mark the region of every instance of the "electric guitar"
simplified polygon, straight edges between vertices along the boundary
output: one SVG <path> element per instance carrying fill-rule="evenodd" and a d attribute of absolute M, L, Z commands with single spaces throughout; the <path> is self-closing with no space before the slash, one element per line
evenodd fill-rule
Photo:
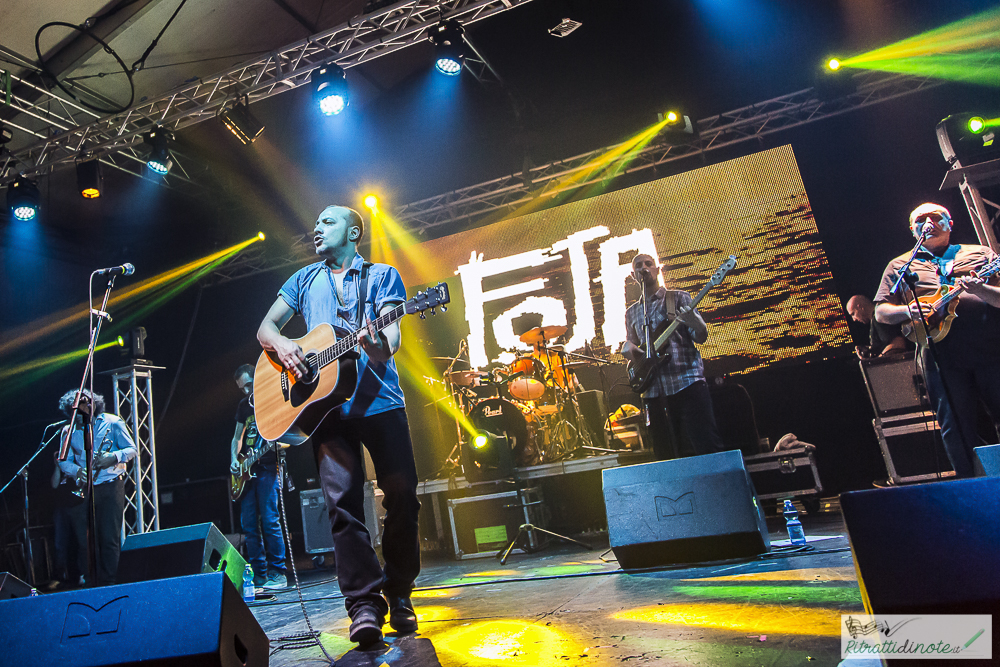
<path fill-rule="evenodd" d="M 270 441 L 264 441 L 262 445 L 256 447 L 245 453 L 241 453 L 238 457 L 236 471 L 231 471 L 230 498 L 234 501 L 238 500 L 242 495 L 245 485 L 253 476 L 250 471 L 251 467 L 266 453 L 274 448 L 277 443 Z"/>
<path fill-rule="evenodd" d="M 629 362 L 627 368 L 630 386 L 635 393 L 642 394 L 647 390 L 661 365 L 670 360 L 670 354 L 664 352 L 669 338 L 683 322 L 678 318 L 674 318 L 656 338 L 653 344 L 653 351 L 650 355 L 643 349 L 644 358 Z M 715 271 L 707 283 L 692 301 L 690 308 L 694 309 L 712 288 L 720 284 L 731 269 L 735 267 L 737 260 L 736 256 L 730 255 L 728 259 Z"/>
<path fill-rule="evenodd" d="M 340 338 L 331 325 L 325 323 L 317 326 L 304 336 L 295 340 L 305 353 L 308 374 L 300 380 L 284 368 L 273 351 L 263 351 L 256 365 L 254 380 L 254 407 L 257 429 L 261 437 L 269 441 L 277 440 L 294 426 L 307 435 L 311 435 L 330 411 L 349 400 L 357 382 L 358 335 L 364 328 L 349 332 L 341 332 Z M 445 312 L 450 299 L 447 283 L 442 282 L 417 295 L 371 322 L 370 326 L 377 332 L 401 319 L 404 315 L 420 313 L 422 320 L 428 308 L 433 315 L 438 306 Z"/>
<path fill-rule="evenodd" d="M 928 337 L 935 343 L 946 337 L 955 318 L 960 294 L 965 291 L 965 286 L 955 286 L 941 285 L 934 293 L 918 297 L 917 302 L 931 305 L 934 311 L 926 317 L 927 323 L 927 331 L 924 327 L 919 315 L 908 323 L 904 324 L 902 328 L 904 334 L 910 341 L 926 347 Z M 986 264 L 973 273 L 979 278 L 985 281 L 1000 271 L 1000 257 Z M 916 314 L 913 300 L 908 305 L 912 313 Z"/>

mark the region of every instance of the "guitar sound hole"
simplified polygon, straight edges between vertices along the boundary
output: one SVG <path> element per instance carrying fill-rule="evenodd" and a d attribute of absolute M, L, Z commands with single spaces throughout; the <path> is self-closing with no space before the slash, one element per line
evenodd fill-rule
<path fill-rule="evenodd" d="M 310 353 L 306 355 L 306 361 L 307 371 L 305 375 L 301 378 L 300 382 L 307 384 L 312 384 L 319 376 L 319 371 L 315 353 Z"/>

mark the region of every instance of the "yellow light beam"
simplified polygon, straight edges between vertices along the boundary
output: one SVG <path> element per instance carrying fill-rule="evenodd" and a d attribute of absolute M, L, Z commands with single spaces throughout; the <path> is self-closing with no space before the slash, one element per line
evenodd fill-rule
<path fill-rule="evenodd" d="M 13 366 L 0 367 L 0 381 L 40 368 L 50 368 L 54 370 L 76 360 L 87 356 L 88 348 L 81 348 L 73 351 L 24 362 Z M 114 347 L 121 347 L 120 336 L 114 340 L 99 345 L 95 348 L 95 352 Z"/>
<path fill-rule="evenodd" d="M 4 337 L 9 339 L 0 344 L 0 356 L 6 355 L 38 342 L 88 318 L 88 309 L 86 303 L 61 310 L 56 313 L 4 332 Z M 260 235 L 140 282 L 109 298 L 109 309 L 132 302 L 149 293 L 161 289 L 211 263 L 240 251 L 251 244 L 261 240 Z"/>
<path fill-rule="evenodd" d="M 615 613 L 611 618 L 617 620 L 658 624 L 682 625 L 703 628 L 711 628 L 758 634 L 780 634 L 840 636 L 840 616 L 843 610 L 789 605 L 778 606 L 728 603 L 709 603 L 683 602 L 631 609 Z"/>

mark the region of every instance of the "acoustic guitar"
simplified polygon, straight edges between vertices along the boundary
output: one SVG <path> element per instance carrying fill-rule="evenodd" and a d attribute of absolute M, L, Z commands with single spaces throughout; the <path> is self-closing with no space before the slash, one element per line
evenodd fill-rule
<path fill-rule="evenodd" d="M 927 326 L 926 331 L 918 314 L 916 319 L 904 324 L 902 328 L 903 333 L 910 341 L 926 347 L 928 337 L 935 343 L 940 341 L 946 337 L 955 318 L 960 295 L 966 290 L 963 286 L 954 286 L 942 285 L 933 293 L 918 297 L 915 301 L 931 305 L 933 309 L 932 313 L 926 316 Z M 984 265 L 972 274 L 985 281 L 1000 271 L 1000 257 Z M 916 314 L 914 303 L 912 300 L 908 305 L 910 312 Z"/>
<path fill-rule="evenodd" d="M 278 440 L 293 427 L 310 436 L 330 411 L 348 401 L 353 394 L 357 381 L 358 335 L 363 329 L 347 332 L 338 332 L 330 325 L 325 323 L 317 326 L 304 336 L 294 341 L 304 350 L 308 374 L 299 380 L 284 368 L 273 351 L 264 350 L 256 365 L 254 380 L 254 409 L 258 434 L 267 441 Z M 437 306 L 445 311 L 450 298 L 447 284 L 442 282 L 417 295 L 371 322 L 370 326 L 377 332 L 401 319 L 404 315 L 420 313 L 421 318 L 425 317 L 424 311 L 430 310 L 433 315 Z"/>
<path fill-rule="evenodd" d="M 660 366 L 670 360 L 669 352 L 664 352 L 669 338 L 683 322 L 679 319 L 673 319 L 656 338 L 653 344 L 654 351 L 650 355 L 644 350 L 645 357 L 634 361 L 630 361 L 627 367 L 630 386 L 635 393 L 642 394 L 648 389 Z M 737 260 L 736 256 L 730 255 L 728 259 L 715 271 L 707 283 L 698 294 L 694 297 L 690 306 L 693 311 L 712 288 L 720 284 L 731 269 L 735 267 Z"/>

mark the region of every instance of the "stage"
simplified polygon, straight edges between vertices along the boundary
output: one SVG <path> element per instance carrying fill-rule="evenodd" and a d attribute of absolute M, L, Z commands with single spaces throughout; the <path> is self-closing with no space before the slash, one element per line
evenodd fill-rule
<path fill-rule="evenodd" d="M 617 665 L 622 664 L 739 666 L 840 665 L 840 614 L 864 612 L 839 507 L 835 500 L 816 515 L 802 517 L 809 543 L 804 552 L 783 553 L 780 544 L 787 539 L 781 519 L 768 518 L 773 553 L 755 559 L 628 573 L 621 571 L 610 552 L 603 557 L 606 541 L 585 552 L 570 545 L 556 545 L 531 555 L 515 552 L 504 567 L 495 559 L 460 561 L 437 558 L 425 561 L 412 598 L 421 624 L 418 634 L 397 637 L 386 624 L 386 643 L 362 652 L 347 640 L 349 622 L 332 571 L 310 569 L 300 573 L 306 607 L 326 649 L 339 665 L 461 666 L 486 665 Z M 300 648 L 284 639 L 307 631 L 294 588 L 251 606 L 271 641 L 271 666 L 323 663 L 325 659 L 317 645 Z"/>

